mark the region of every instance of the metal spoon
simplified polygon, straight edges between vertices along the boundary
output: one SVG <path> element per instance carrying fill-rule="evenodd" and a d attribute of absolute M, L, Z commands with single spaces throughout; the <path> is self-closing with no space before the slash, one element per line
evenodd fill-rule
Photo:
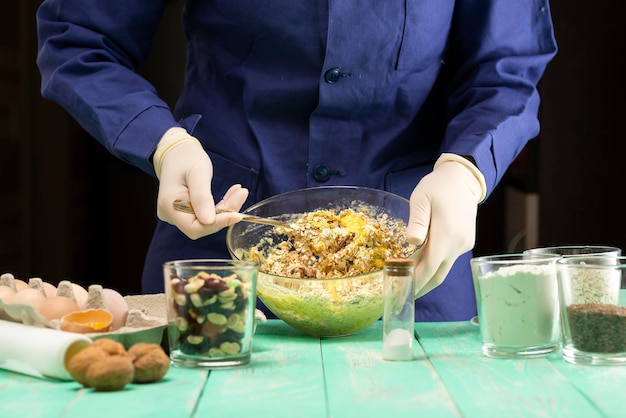
<path fill-rule="evenodd" d="M 246 214 L 240 214 L 243 216 L 242 221 L 250 222 L 254 223 L 274 226 L 278 226 L 286 228 L 291 228 L 290 223 L 278 220 L 266 218 L 254 215 Z M 189 201 L 177 199 L 178 200 L 174 200 L 173 205 L 174 209 L 185 213 L 194 214 L 194 211 L 191 202 Z M 238 213 L 232 211 L 221 209 L 216 208 L 216 214 L 225 213 Z"/>

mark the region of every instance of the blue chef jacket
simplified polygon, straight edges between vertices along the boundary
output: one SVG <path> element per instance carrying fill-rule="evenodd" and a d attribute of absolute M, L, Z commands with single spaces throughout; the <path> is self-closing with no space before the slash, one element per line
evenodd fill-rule
<path fill-rule="evenodd" d="M 556 51 L 548 0 L 187 0 L 182 17 L 187 40 L 185 86 L 173 111 L 159 98 L 154 87 L 136 73 L 149 55 L 154 35 L 167 0 L 132 1 L 117 0 L 45 0 L 37 12 L 42 95 L 60 104 L 96 139 L 114 155 L 154 176 L 150 157 L 163 133 L 172 126 L 183 126 L 201 141 L 214 164 L 213 193 L 218 200 L 232 184 L 239 183 L 251 191 L 246 206 L 273 195 L 298 188 L 326 185 L 357 185 L 384 189 L 408 198 L 421 177 L 432 170 L 435 159 L 443 152 L 472 156 L 485 178 L 490 193 L 524 145 L 538 133 L 538 81 Z M 193 242 L 172 226 L 159 221 L 146 258 L 142 284 L 145 293 L 163 291 L 161 264 L 168 259 L 227 257 L 224 231 Z M 443 284 L 416 302 L 416 321 L 463 320 L 474 316 L 476 309 L 467 253 L 459 258 Z"/>

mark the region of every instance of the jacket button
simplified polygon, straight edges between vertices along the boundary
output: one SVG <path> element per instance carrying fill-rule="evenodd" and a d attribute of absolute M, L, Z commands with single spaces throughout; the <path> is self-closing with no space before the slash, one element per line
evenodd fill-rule
<path fill-rule="evenodd" d="M 331 84 L 336 82 L 340 80 L 341 78 L 341 73 L 340 68 L 336 67 L 329 70 L 324 74 L 324 78 L 327 83 Z"/>
<path fill-rule="evenodd" d="M 314 178 L 318 181 L 321 182 L 325 182 L 330 178 L 330 174 L 329 170 L 326 166 L 322 165 L 317 165 L 314 169 L 313 174 Z"/>

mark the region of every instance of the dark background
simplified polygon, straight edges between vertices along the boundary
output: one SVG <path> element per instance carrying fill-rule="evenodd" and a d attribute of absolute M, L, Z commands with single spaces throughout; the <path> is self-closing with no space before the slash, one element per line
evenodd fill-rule
<path fill-rule="evenodd" d="M 139 293 L 143 259 L 156 221 L 155 208 L 157 185 L 154 179 L 112 157 L 58 106 L 40 98 L 40 76 L 35 65 L 36 49 L 35 13 L 40 0 L 5 1 L 0 19 L 0 273 L 9 272 L 21 278 L 39 277 L 53 283 L 66 279 L 86 285 L 95 283 L 114 288 L 125 294 Z M 476 254 L 513 252 L 536 246 L 587 244 L 613 245 L 626 249 L 626 223 L 621 219 L 626 212 L 626 197 L 622 194 L 624 135 L 621 128 L 625 117 L 625 83 L 623 74 L 624 6 L 622 0 L 607 0 L 598 4 L 580 0 L 553 0 L 551 5 L 559 51 L 539 85 L 543 100 L 540 112 L 542 133 L 528 145 L 487 202 L 479 208 Z M 182 83 L 184 44 L 179 28 L 179 11 L 183 1 L 171 1 L 151 58 L 142 71 L 155 84 L 166 101 L 172 104 Z"/>

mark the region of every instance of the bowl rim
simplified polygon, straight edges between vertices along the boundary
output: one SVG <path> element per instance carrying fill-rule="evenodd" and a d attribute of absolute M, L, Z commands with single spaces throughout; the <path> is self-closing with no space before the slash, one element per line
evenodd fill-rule
<path fill-rule="evenodd" d="M 312 192 L 328 190 L 342 190 L 367 191 L 390 196 L 391 197 L 398 198 L 402 201 L 404 201 L 409 205 L 409 200 L 397 194 L 386 190 L 362 186 L 346 185 L 331 185 L 327 186 L 320 186 L 297 189 L 284 192 L 264 199 L 252 205 L 240 213 L 249 213 L 260 206 L 272 201 L 287 197 L 290 195 L 298 193 Z M 232 224 L 229 228 L 233 226 Z"/>
<path fill-rule="evenodd" d="M 408 205 L 410 204 L 409 200 L 395 193 L 386 190 L 362 186 L 346 185 L 330 185 L 328 186 L 320 186 L 297 189 L 285 192 L 269 197 L 258 202 L 245 209 L 242 213 L 249 213 L 260 206 L 272 201 L 287 197 L 290 195 L 298 193 L 322 191 L 327 190 L 342 190 L 367 191 L 390 196 L 404 202 Z M 353 276 L 332 277 L 324 278 L 302 278 L 276 275 L 261 270 L 259 264 L 258 274 L 260 279 L 261 274 L 274 279 L 302 281 L 328 281 L 361 279 L 377 273 L 382 273 L 383 269 L 379 269 Z M 236 257 L 229 244 L 233 228 L 238 224 L 234 224 L 227 227 L 226 238 L 226 243 L 230 254 L 235 260 L 244 261 Z M 415 250 L 406 257 L 408 258 L 416 258 L 422 247 L 415 245 Z"/>

